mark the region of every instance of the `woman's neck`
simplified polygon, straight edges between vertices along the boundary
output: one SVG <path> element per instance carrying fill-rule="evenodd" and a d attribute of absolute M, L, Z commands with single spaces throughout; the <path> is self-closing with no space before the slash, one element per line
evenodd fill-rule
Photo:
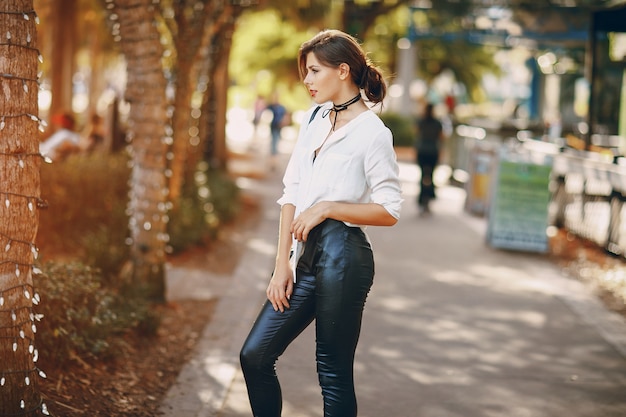
<path fill-rule="evenodd" d="M 340 106 L 345 105 L 351 106 L 354 102 L 350 103 L 355 97 L 360 96 L 360 91 L 347 91 L 339 93 L 336 97 L 332 99 L 333 106 L 336 107 Z"/>
<path fill-rule="evenodd" d="M 332 127 L 331 126 L 331 131 L 335 131 L 345 125 L 365 110 L 368 110 L 364 103 L 359 92 L 359 93 L 352 96 L 345 101 L 339 103 L 333 102 L 333 107 L 329 110 Z"/>

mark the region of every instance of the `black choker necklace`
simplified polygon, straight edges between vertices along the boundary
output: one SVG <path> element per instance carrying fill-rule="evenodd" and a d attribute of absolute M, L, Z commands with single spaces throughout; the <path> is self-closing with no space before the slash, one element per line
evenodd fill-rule
<path fill-rule="evenodd" d="M 321 117 L 326 117 L 331 111 L 335 111 L 334 119 L 332 127 L 332 130 L 335 130 L 335 126 L 338 112 L 346 110 L 351 105 L 357 102 L 361 99 L 361 93 L 359 92 L 356 96 L 344 103 L 337 105 L 333 103 L 333 107 L 324 111 Z"/>

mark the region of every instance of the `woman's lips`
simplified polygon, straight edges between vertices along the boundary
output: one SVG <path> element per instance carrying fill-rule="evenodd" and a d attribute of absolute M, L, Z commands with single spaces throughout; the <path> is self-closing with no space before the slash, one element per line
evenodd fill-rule
<path fill-rule="evenodd" d="M 318 93 L 317 92 L 316 90 L 310 90 L 310 93 L 312 97 L 316 97 L 314 96 Z"/>

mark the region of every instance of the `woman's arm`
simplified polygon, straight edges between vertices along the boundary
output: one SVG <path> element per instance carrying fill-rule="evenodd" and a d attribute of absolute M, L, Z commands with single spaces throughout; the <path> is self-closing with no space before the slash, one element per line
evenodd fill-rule
<path fill-rule="evenodd" d="M 298 217 L 293 220 L 290 230 L 298 241 L 306 241 L 309 233 L 313 228 L 325 220 L 329 218 L 340 221 L 361 225 L 384 226 L 391 226 L 397 223 L 397 219 L 390 214 L 382 205 L 375 203 L 354 203 L 332 202 L 325 201 L 318 203 L 301 213 Z"/>
<path fill-rule="evenodd" d="M 293 273 L 290 266 L 289 259 L 292 242 L 292 237 L 290 229 L 291 224 L 294 218 L 295 210 L 295 206 L 291 204 L 284 204 L 281 208 L 279 227 L 278 245 L 274 271 L 271 279 L 266 291 L 267 298 L 272 303 L 274 310 L 283 312 L 285 308 L 289 308 L 289 300 L 291 296 L 293 288 Z"/>

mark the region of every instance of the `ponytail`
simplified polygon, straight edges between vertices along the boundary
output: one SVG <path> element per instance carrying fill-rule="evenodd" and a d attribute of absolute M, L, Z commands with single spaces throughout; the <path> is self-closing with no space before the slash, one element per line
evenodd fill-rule
<path fill-rule="evenodd" d="M 387 88 L 382 73 L 380 69 L 367 63 L 365 67 L 358 87 L 363 90 L 365 95 L 369 101 L 375 104 L 382 102 L 386 95 Z"/>

